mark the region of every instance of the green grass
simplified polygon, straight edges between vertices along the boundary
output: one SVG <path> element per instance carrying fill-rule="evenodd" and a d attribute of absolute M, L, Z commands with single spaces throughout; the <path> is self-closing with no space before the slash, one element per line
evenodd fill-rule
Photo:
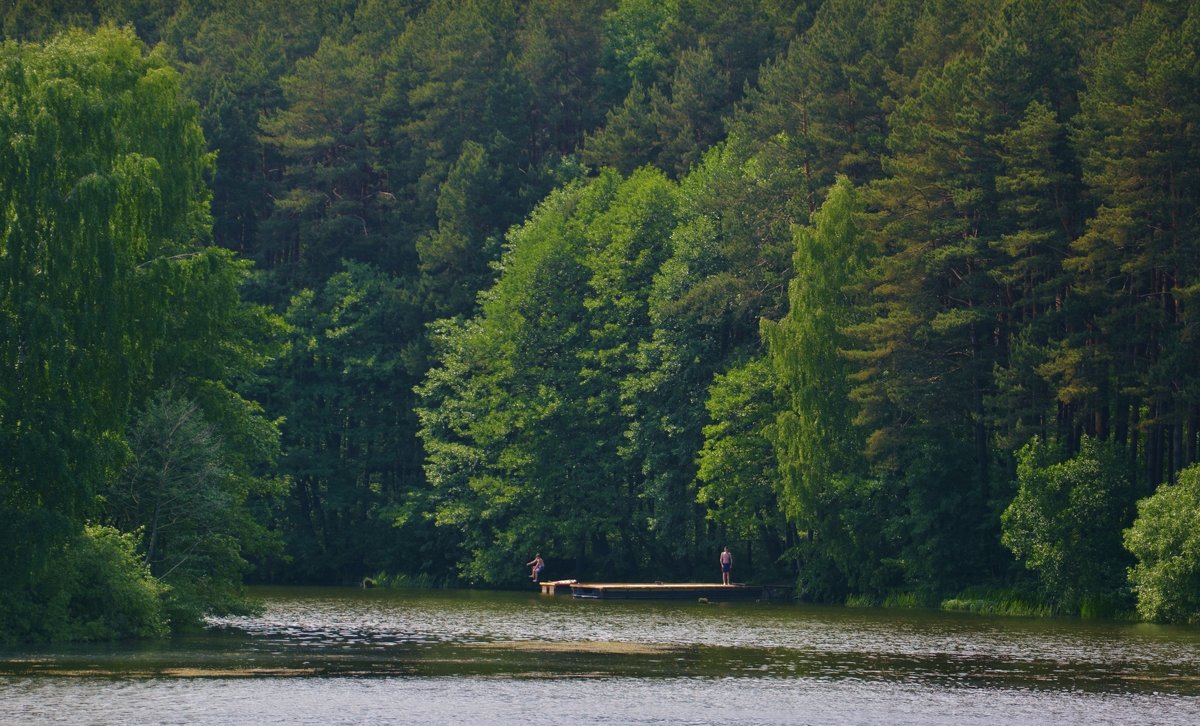
<path fill-rule="evenodd" d="M 886 608 L 892 608 L 909 609 L 927 607 L 926 601 L 917 592 L 897 592 L 891 593 L 884 599 L 882 606 Z"/>
<path fill-rule="evenodd" d="M 415 577 L 405 574 L 392 575 L 385 573 L 381 573 L 373 577 L 365 578 L 366 587 L 376 587 L 390 589 L 441 589 L 447 586 L 445 582 L 424 574 Z"/>
<path fill-rule="evenodd" d="M 881 601 L 878 597 L 867 595 L 850 595 L 846 598 L 845 606 L 853 608 L 876 607 L 904 609 L 929 607 L 928 601 L 917 592 L 895 592 L 887 594 Z"/>
<path fill-rule="evenodd" d="M 879 603 L 868 595 L 850 595 L 846 597 L 845 606 L 851 608 L 858 608 L 875 607 Z"/>
<path fill-rule="evenodd" d="M 1060 614 L 1053 606 L 1028 593 L 1009 589 L 972 588 L 965 591 L 956 597 L 944 600 L 940 604 L 941 609 L 949 611 L 993 615 L 1032 617 L 1048 617 Z"/>
<path fill-rule="evenodd" d="M 1016 617 L 1078 617 L 1083 619 L 1136 620 L 1127 603 L 1116 597 L 1098 597 L 1086 598 L 1074 605 L 1054 604 L 1034 592 L 1012 588 L 973 587 L 965 590 L 954 597 L 932 602 L 919 592 L 903 591 L 890 593 L 881 599 L 877 596 L 858 594 L 848 595 L 844 603 L 847 608 L 867 608 L 876 607 L 906 609 L 937 607 L 945 611 Z"/>

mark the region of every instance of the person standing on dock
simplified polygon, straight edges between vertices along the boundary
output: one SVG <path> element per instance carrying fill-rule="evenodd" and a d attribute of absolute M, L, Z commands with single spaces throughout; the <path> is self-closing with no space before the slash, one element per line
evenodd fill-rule
<path fill-rule="evenodd" d="M 723 585 L 731 585 L 731 573 L 733 557 L 728 546 L 726 546 L 720 555 L 720 561 L 722 576 Z"/>
<path fill-rule="evenodd" d="M 535 554 L 535 558 L 526 564 L 532 568 L 530 579 L 536 583 L 539 579 L 541 573 L 545 567 L 544 562 L 539 553 Z"/>

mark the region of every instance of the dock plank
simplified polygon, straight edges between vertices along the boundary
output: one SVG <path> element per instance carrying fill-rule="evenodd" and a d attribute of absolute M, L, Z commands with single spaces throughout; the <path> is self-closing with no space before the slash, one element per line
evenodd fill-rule
<path fill-rule="evenodd" d="M 571 579 L 566 579 L 564 580 L 547 581 L 539 583 L 542 594 L 556 594 L 559 592 L 563 592 L 570 594 L 570 587 L 578 581 Z"/>
<path fill-rule="evenodd" d="M 570 587 L 575 598 L 600 599 L 685 599 L 700 598 L 720 600 L 739 599 L 753 599 L 761 597 L 763 593 L 762 587 L 743 584 L 693 583 L 599 583 L 577 582 Z"/>

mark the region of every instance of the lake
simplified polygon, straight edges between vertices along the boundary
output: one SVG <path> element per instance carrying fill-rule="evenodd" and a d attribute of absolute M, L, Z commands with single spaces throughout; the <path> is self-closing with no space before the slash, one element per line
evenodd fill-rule
<path fill-rule="evenodd" d="M 1200 629 L 1124 623 L 989 617 L 921 610 L 856 609 L 761 603 L 587 601 L 529 593 L 470 591 L 393 591 L 338 588 L 272 588 L 253 591 L 267 605 L 262 616 L 213 619 L 204 632 L 163 641 L 0 650 L 0 724 L 71 723 L 522 723 L 745 724 L 1200 723 Z"/>

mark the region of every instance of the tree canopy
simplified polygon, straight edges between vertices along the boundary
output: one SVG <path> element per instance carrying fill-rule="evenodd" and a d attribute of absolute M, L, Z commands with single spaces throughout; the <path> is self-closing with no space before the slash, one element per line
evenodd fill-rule
<path fill-rule="evenodd" d="M 968 589 L 1014 589 L 1068 612 L 1134 611 L 1158 620 L 1194 619 L 1193 560 L 1164 566 L 1165 502 L 1176 502 L 1200 453 L 1197 327 L 1200 11 L 1190 2 L 835 0 L 504 0 L 287 0 L 11 4 L 0 17 L 0 505 L 10 557 L 0 579 L 30 607 L 51 563 L 104 555 L 125 567 L 128 602 L 159 601 L 178 614 L 238 606 L 238 581 L 350 583 L 368 576 L 400 582 L 518 586 L 531 551 L 541 551 L 553 576 L 703 578 L 729 544 L 746 578 L 791 582 L 805 599 L 938 603 Z M 171 478 L 152 474 L 166 460 L 181 462 Z M 209 556 L 173 565 L 190 547 Z"/>

